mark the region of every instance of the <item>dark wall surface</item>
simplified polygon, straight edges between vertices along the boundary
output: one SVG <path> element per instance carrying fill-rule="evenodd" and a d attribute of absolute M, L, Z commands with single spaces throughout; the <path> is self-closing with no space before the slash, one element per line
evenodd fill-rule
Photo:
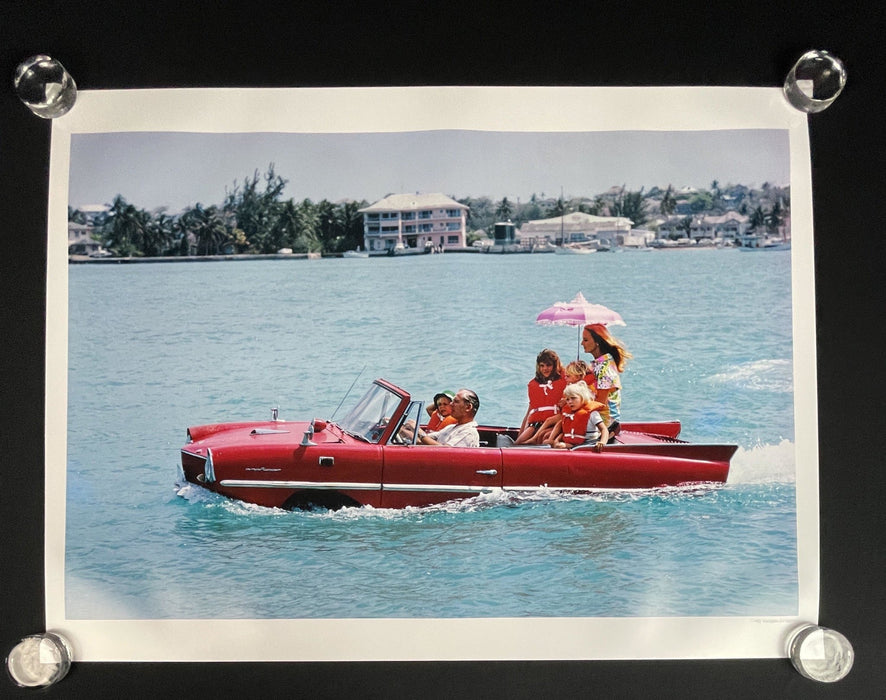
<path fill-rule="evenodd" d="M 47 53 L 63 62 L 81 89 L 172 87 L 269 87 L 387 85 L 689 85 L 780 86 L 794 61 L 809 48 L 827 49 L 844 61 L 850 78 L 843 95 L 826 111 L 810 117 L 815 230 L 820 444 L 821 580 L 820 622 L 845 634 L 855 646 L 856 666 L 844 681 L 826 686 L 801 678 L 785 659 L 725 661 L 323 664 L 76 664 L 64 682 L 40 695 L 66 698 L 291 696 L 300 697 L 491 697 L 882 698 L 886 679 L 886 563 L 884 552 L 884 458 L 878 441 L 884 429 L 883 354 L 879 343 L 884 302 L 883 208 L 884 138 L 880 94 L 886 82 L 881 46 L 886 23 L 880 5 L 818 7 L 809 3 L 720 3 L 516 4 L 366 6 L 359 10 L 334 3 L 283 4 L 166 2 L 14 2 L 0 1 L 0 218 L 3 228 L 0 279 L 2 290 L 2 451 L 0 455 L 0 651 L 4 656 L 23 636 L 43 629 L 43 450 L 46 211 L 50 124 L 30 114 L 13 93 L 12 77 L 17 64 L 32 54 Z M 2 677 L 0 697 L 29 695 Z"/>

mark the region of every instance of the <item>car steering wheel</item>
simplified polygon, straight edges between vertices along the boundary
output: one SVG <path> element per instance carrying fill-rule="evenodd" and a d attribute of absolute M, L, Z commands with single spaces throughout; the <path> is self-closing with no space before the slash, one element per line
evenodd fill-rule
<path fill-rule="evenodd" d="M 368 430 L 366 435 L 369 440 L 375 442 L 379 439 L 386 429 L 389 423 L 389 419 L 382 417 L 373 427 Z"/>

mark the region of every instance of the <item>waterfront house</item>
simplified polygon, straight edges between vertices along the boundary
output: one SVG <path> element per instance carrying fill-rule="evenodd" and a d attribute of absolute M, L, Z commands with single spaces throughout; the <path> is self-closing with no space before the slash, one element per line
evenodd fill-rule
<path fill-rule="evenodd" d="M 371 254 L 381 254 L 406 248 L 419 250 L 432 249 L 443 251 L 450 249 L 464 249 L 466 245 L 466 218 L 468 207 L 443 194 L 412 193 L 408 194 L 392 194 L 359 211 L 364 216 L 364 249 Z"/>
<path fill-rule="evenodd" d="M 690 237 L 697 242 L 705 240 L 728 242 L 732 243 L 742 238 L 749 226 L 749 218 L 735 211 L 730 211 L 721 216 L 704 215 L 694 220 L 690 229 Z"/>
<path fill-rule="evenodd" d="M 561 244 L 596 242 L 598 246 L 612 247 L 618 244 L 619 238 L 631 230 L 632 221 L 624 217 L 602 217 L 580 212 L 573 212 L 565 215 L 546 219 L 527 221 L 520 228 L 521 239 L 532 238 L 545 238 L 552 243 Z"/>
<path fill-rule="evenodd" d="M 658 239 L 678 240 L 685 239 L 689 242 L 697 244 L 701 242 L 711 243 L 716 242 L 733 243 L 742 239 L 745 235 L 749 227 L 749 218 L 734 211 L 730 211 L 722 215 L 717 216 L 709 215 L 695 215 L 690 217 L 689 232 L 685 227 L 686 216 L 672 216 L 661 222 L 658 228 Z"/>
<path fill-rule="evenodd" d="M 92 255 L 101 254 L 103 250 L 101 243 L 93 237 L 95 229 L 91 224 L 82 224 L 71 221 L 68 222 L 68 255 Z"/>

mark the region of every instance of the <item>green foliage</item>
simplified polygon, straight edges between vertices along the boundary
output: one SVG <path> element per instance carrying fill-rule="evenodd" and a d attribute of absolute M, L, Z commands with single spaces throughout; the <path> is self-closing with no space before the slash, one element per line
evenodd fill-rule
<path fill-rule="evenodd" d="M 497 220 L 495 206 L 490 197 L 483 197 L 475 198 L 469 197 L 456 201 L 469 207 L 466 219 L 466 227 L 471 230 L 484 230 L 491 233 L 494 224 Z"/>
<path fill-rule="evenodd" d="M 689 201 L 690 209 L 694 212 L 699 213 L 713 209 L 713 198 L 711 194 L 707 192 L 701 192 L 690 196 Z"/>
<path fill-rule="evenodd" d="M 192 208 L 184 212 L 179 218 L 176 226 L 184 239 L 190 240 L 192 236 L 196 244 L 196 255 L 216 255 L 223 252 L 222 247 L 231 237 L 229 229 L 216 205 L 205 208 L 199 203 Z"/>
<path fill-rule="evenodd" d="M 643 189 L 636 192 L 626 191 L 623 186 L 621 191 L 610 206 L 610 215 L 629 219 L 633 224 L 633 228 L 642 228 L 648 219 L 645 209 L 645 199 L 643 195 Z"/>
<path fill-rule="evenodd" d="M 513 206 L 505 196 L 500 202 L 496 210 L 496 218 L 500 221 L 506 221 L 510 220 L 513 213 Z"/>
<path fill-rule="evenodd" d="M 81 211 L 79 209 L 75 209 L 68 205 L 68 221 L 80 224 L 87 224 L 87 218 L 85 214 Z"/>
<path fill-rule="evenodd" d="M 762 206 L 757 206 L 752 212 L 749 218 L 749 222 L 752 228 L 756 229 L 765 227 L 766 223 L 766 216 L 763 210 Z"/>
<path fill-rule="evenodd" d="M 669 183 L 668 187 L 663 196 L 660 205 L 660 211 L 663 215 L 668 216 L 672 215 L 676 209 L 677 202 L 674 196 L 672 187 Z"/>
<path fill-rule="evenodd" d="M 245 178 L 241 186 L 235 182 L 232 190 L 227 192 L 223 206 L 224 212 L 234 217 L 235 225 L 243 231 L 251 249 L 257 252 L 268 253 L 276 251 L 275 242 L 279 236 L 279 231 L 275 231 L 276 220 L 280 213 L 280 197 L 287 181 L 276 175 L 272 162 L 262 179 L 256 170 L 251 178 Z M 264 190 L 259 189 L 259 183 L 264 179 Z"/>
<path fill-rule="evenodd" d="M 110 209 L 104 217 L 99 228 L 102 241 L 106 247 L 116 255 L 124 257 L 161 254 L 172 241 L 172 230 L 167 217 L 163 219 L 155 219 L 146 211 L 135 207 L 118 194 L 113 201 Z"/>
<path fill-rule="evenodd" d="M 150 213 L 127 202 L 122 195 L 117 195 L 107 212 L 92 219 L 99 240 L 118 256 L 213 255 L 228 253 L 273 253 L 285 247 L 297 252 L 339 253 L 363 245 L 363 217 L 359 210 L 369 204 L 365 200 L 340 202 L 282 199 L 287 180 L 276 174 L 273 162 L 263 175 L 258 170 L 226 190 L 222 205 L 205 207 L 200 203 L 174 218 L 161 211 Z M 732 184 L 722 185 L 714 179 L 709 190 L 678 192 L 669 184 L 663 192 L 658 186 L 647 192 L 621 189 L 591 196 L 549 197 L 534 192 L 526 203 L 504 197 L 497 202 L 486 196 L 468 197 L 458 200 L 469 208 L 467 214 L 468 245 L 491 232 L 495 222 L 510 219 L 518 228 L 527 221 L 550 218 L 577 211 L 599 216 L 617 216 L 631 219 L 635 228 L 642 228 L 649 220 L 649 213 L 656 208 L 664 216 L 672 216 L 683 201 L 695 215 L 733 210 L 748 216 L 751 227 L 776 231 L 790 215 L 790 190 L 766 182 L 758 189 Z M 82 212 L 69 208 L 68 221 L 90 224 L 89 217 Z M 692 219 L 686 216 L 681 225 L 688 234 Z"/>

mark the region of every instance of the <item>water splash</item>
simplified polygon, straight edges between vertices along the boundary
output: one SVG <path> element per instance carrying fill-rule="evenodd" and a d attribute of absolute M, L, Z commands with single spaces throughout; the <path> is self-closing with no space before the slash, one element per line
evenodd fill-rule
<path fill-rule="evenodd" d="M 409 506 L 401 509 L 377 508 L 370 506 L 347 507 L 333 511 L 328 510 L 296 511 L 292 514 L 279 508 L 270 508 L 233 500 L 211 492 L 199 486 L 180 480 L 175 483 L 176 495 L 191 503 L 223 509 L 233 515 L 246 516 L 286 516 L 343 521 L 373 519 L 389 521 L 421 518 L 441 514 L 476 513 L 492 509 L 514 507 L 528 504 L 565 501 L 584 501 L 604 503 L 630 502 L 652 497 L 659 498 L 703 496 L 721 488 L 721 484 L 700 484 L 636 490 L 607 490 L 576 492 L 565 492 L 557 490 L 544 490 L 528 492 L 496 490 L 470 498 L 462 499 L 421 507 Z M 796 479 L 796 468 L 794 444 L 786 439 L 775 445 L 758 445 L 752 448 L 739 448 L 733 458 L 727 483 L 731 485 L 794 483 Z"/>
<path fill-rule="evenodd" d="M 730 485 L 736 484 L 767 483 L 793 483 L 796 479 L 796 468 L 794 444 L 788 440 L 783 440 L 775 445 L 758 445 L 749 449 L 739 448 L 732 460 L 728 481 Z"/>
<path fill-rule="evenodd" d="M 764 359 L 740 364 L 720 373 L 715 374 L 705 379 L 706 383 L 728 385 L 744 389 L 782 393 L 789 393 L 793 392 L 792 361 L 784 359 Z"/>

